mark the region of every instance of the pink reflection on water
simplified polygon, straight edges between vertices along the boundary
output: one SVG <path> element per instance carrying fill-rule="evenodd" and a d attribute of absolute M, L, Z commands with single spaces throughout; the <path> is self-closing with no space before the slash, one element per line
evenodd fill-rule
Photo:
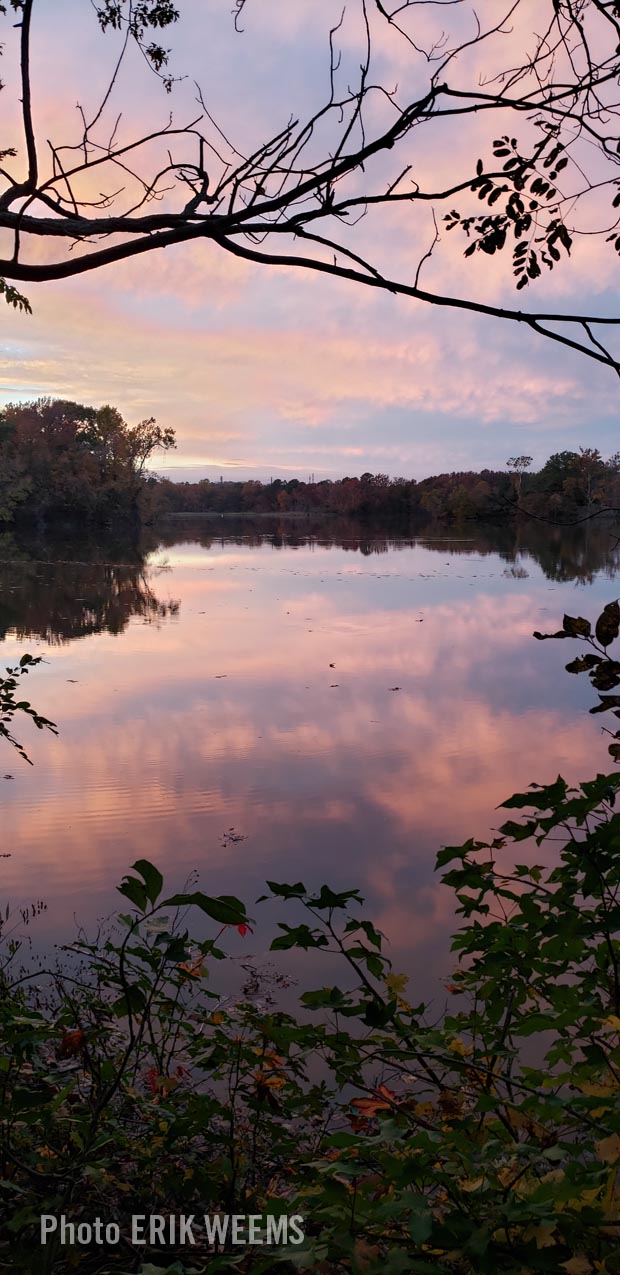
<path fill-rule="evenodd" d="M 443 973 L 454 900 L 432 873 L 436 848 L 484 834 L 504 817 L 494 808 L 513 791 L 561 772 L 569 779 L 584 778 L 607 763 L 596 723 L 587 714 L 588 688 L 577 688 L 562 670 L 562 648 L 536 646 L 530 632 L 541 624 L 541 608 L 562 614 L 561 590 L 535 572 L 527 581 L 504 578 L 499 558 L 467 561 L 420 547 L 361 561 L 338 549 L 288 552 L 236 544 L 171 552 L 172 570 L 150 582 L 181 601 L 178 613 L 152 625 L 135 616 L 120 635 L 101 632 L 49 651 L 49 663 L 30 677 L 32 702 L 61 726 L 59 739 L 22 733 L 36 765 L 31 769 L 10 757 L 11 779 L 3 782 L 3 887 L 14 904 L 44 897 L 49 907 L 39 931 L 57 939 L 70 934 L 73 914 L 87 922 L 115 906 L 114 886 L 137 857 L 151 858 L 177 887 L 196 868 L 204 887 L 256 899 L 266 878 L 359 887 L 401 961 L 442 950 Z M 266 922 L 256 941 L 268 942 Z"/>

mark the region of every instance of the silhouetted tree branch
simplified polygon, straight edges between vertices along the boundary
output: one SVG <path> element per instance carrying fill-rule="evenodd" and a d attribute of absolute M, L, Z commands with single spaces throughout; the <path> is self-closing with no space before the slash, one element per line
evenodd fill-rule
<path fill-rule="evenodd" d="M 119 71 L 129 56 L 144 58 L 170 95 L 177 84 L 160 38 L 181 16 L 170 0 L 92 0 L 101 30 L 119 32 L 119 51 L 110 79 L 93 111 L 79 106 L 80 132 L 71 142 L 41 139 L 32 102 L 30 44 L 37 13 L 36 0 L 0 2 L 0 13 L 20 24 L 19 68 L 13 68 L 7 90 L 21 100 L 22 146 L 0 150 L 0 234 L 13 248 L 0 250 L 0 287 L 10 304 L 28 306 L 14 284 L 65 278 L 172 245 L 200 240 L 253 262 L 317 271 L 423 302 L 510 320 L 619 372 L 620 360 L 607 343 L 620 322 L 620 314 L 518 309 L 480 301 L 474 291 L 465 297 L 420 286 L 420 267 L 431 255 L 422 249 L 410 279 L 389 277 L 356 240 L 354 226 L 370 212 L 397 206 L 431 211 L 438 245 L 438 226 L 466 237 L 465 256 L 474 259 L 508 251 L 519 292 L 568 257 L 579 236 L 601 235 L 620 254 L 620 137 L 617 87 L 620 74 L 620 3 L 616 0 L 539 0 L 535 32 L 524 0 L 484 1 L 475 10 L 468 0 L 354 0 L 345 18 L 359 45 L 357 80 L 350 84 L 341 61 L 344 13 L 325 34 L 328 88 L 324 100 L 304 118 L 295 118 L 282 103 L 281 127 L 248 152 L 219 120 L 197 85 L 195 117 L 179 124 L 171 112 L 164 124 L 125 142 L 119 138 Z M 454 175 L 447 184 L 423 182 L 417 143 L 435 139 L 453 158 Z M 382 41 L 388 37 L 406 45 L 407 68 L 402 89 L 385 83 L 379 71 L 389 63 Z M 467 131 L 472 120 L 489 121 L 489 155 L 477 156 Z M 261 7 L 261 0 L 235 0 L 234 21 L 238 31 Z M 428 243 L 427 223 L 414 229 Z"/>

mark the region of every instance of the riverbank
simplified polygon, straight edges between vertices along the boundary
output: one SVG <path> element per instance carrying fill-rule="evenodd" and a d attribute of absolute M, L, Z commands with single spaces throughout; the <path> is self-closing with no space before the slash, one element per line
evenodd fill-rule
<path fill-rule="evenodd" d="M 298 510 L 278 511 L 253 511 L 249 510 L 220 512 L 215 510 L 201 511 L 192 511 L 164 512 L 158 515 L 158 521 L 168 520 L 215 519 L 267 519 L 308 520 L 320 514 L 321 520 L 328 521 L 333 518 L 341 516 L 333 511 L 323 510 L 302 511 Z"/>

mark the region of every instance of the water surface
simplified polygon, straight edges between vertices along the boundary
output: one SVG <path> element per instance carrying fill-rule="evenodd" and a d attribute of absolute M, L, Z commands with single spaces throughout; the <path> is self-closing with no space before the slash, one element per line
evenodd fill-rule
<path fill-rule="evenodd" d="M 0 663 L 11 663 L 26 649 L 48 661 L 30 675 L 27 692 L 39 711 L 59 723 L 58 739 L 20 723 L 19 735 L 35 764 L 30 768 L 5 746 L 0 760 L 2 817 L 2 893 L 15 906 L 44 898 L 48 910 L 36 923 L 37 935 L 57 941 L 115 907 L 114 886 L 136 857 L 152 858 L 176 887 L 196 868 L 204 890 L 236 893 L 253 904 L 266 879 L 360 887 L 375 921 L 389 935 L 396 964 L 412 971 L 446 972 L 453 901 L 432 872 L 437 847 L 482 835 L 502 820 L 497 803 L 531 781 L 587 778 L 610 765 L 588 682 L 565 673 L 563 664 L 577 652 L 573 644 L 536 643 L 531 631 L 558 628 L 564 611 L 591 617 L 618 592 L 615 537 L 603 529 L 568 536 L 550 528 L 429 530 L 417 538 L 377 535 L 358 528 L 184 520 L 168 524 L 143 547 L 0 542 Z M 268 945 L 275 916 L 268 909 L 251 943 L 259 953 Z"/>

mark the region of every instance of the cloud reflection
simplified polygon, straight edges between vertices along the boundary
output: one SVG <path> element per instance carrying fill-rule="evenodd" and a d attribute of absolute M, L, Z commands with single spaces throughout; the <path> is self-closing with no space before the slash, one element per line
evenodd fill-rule
<path fill-rule="evenodd" d="M 606 760 L 595 721 L 587 715 L 588 690 L 562 672 L 562 651 L 532 643 L 531 630 L 567 609 L 592 611 L 610 590 L 603 577 L 575 603 L 574 585 L 551 585 L 531 556 L 528 579 L 504 575 L 505 559 L 466 544 L 390 548 L 378 559 L 362 559 L 354 549 L 311 543 L 277 553 L 268 538 L 262 545 L 225 542 L 167 548 L 173 566 L 166 583 L 180 600 L 179 612 L 154 628 L 136 615 L 118 637 L 104 631 L 50 652 L 50 663 L 37 672 L 30 689 L 39 709 L 61 723 L 59 739 L 27 738 L 35 770 L 10 762 L 15 779 L 2 781 L 5 888 L 12 900 L 25 900 L 32 887 L 53 906 L 41 926 L 57 936 L 75 911 L 84 921 L 115 906 L 113 887 L 136 857 L 151 857 L 177 886 L 194 867 L 209 890 L 237 891 L 252 902 L 266 878 L 359 886 L 402 962 L 445 950 L 453 902 L 432 876 L 437 846 L 484 833 L 501 818 L 494 808 L 511 792 L 535 780 L 584 777 Z M 247 839 L 236 844 L 223 835 L 233 827 Z"/>

